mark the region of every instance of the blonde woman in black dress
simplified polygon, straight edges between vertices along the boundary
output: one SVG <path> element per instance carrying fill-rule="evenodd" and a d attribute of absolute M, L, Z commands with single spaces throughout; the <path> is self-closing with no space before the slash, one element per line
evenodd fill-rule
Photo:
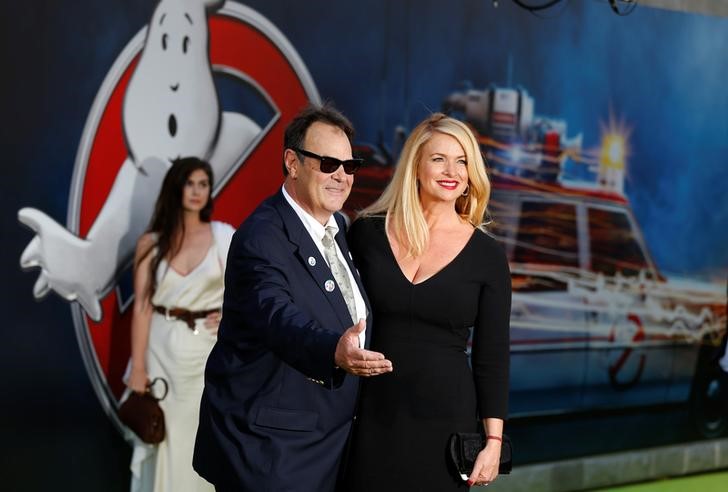
<path fill-rule="evenodd" d="M 350 228 L 349 243 L 372 305 L 374 328 L 371 349 L 387 354 L 395 369 L 391 374 L 364 381 L 346 481 L 348 489 L 356 491 L 443 491 L 490 483 L 497 478 L 504 419 L 507 413 L 509 365 L 509 323 L 511 292 L 510 275 L 505 253 L 492 237 L 485 233 L 483 223 L 491 189 L 477 141 L 466 124 L 441 114 L 434 114 L 415 128 L 406 143 L 392 181 L 379 200 L 363 212 Z M 479 454 L 468 482 L 462 481 L 446 461 L 446 443 L 452 432 L 472 432 L 484 429 L 488 444 Z M 472 372 L 465 351 L 472 326 Z"/>

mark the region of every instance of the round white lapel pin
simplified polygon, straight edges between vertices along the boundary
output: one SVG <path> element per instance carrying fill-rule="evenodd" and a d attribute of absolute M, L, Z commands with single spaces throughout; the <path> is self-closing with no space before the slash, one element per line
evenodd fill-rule
<path fill-rule="evenodd" d="M 327 280 L 324 285 L 326 291 L 328 292 L 332 292 L 335 288 L 335 282 L 332 280 Z"/>
<path fill-rule="evenodd" d="M 315 266 L 316 264 L 316 260 L 313 256 L 309 256 L 311 257 L 308 257 L 308 264 L 311 266 Z"/>

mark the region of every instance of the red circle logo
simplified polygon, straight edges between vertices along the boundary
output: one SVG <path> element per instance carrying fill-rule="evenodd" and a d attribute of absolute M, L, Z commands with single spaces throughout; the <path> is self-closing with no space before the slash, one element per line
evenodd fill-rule
<path fill-rule="evenodd" d="M 209 34 L 209 66 L 213 77 L 224 77 L 253 87 L 270 106 L 273 116 L 261 128 L 259 133 L 240 155 L 232 156 L 232 167 L 225 176 L 216 176 L 216 197 L 214 218 L 237 226 L 267 196 L 275 192 L 282 183 L 281 164 L 281 148 L 285 124 L 307 103 L 319 101 L 318 93 L 311 77 L 301 59 L 282 33 L 266 19 L 248 7 L 228 2 L 225 7 L 206 18 Z M 68 229 L 81 238 L 85 238 L 106 203 L 121 167 L 131 154 L 125 138 L 123 117 L 126 92 L 147 43 L 152 41 L 145 27 L 130 41 L 114 63 L 99 91 L 88 117 L 76 159 L 68 211 Z M 123 273 L 116 278 L 110 292 L 101 301 L 103 315 L 98 322 L 93 321 L 76 302 L 72 304 L 72 311 L 77 337 L 92 384 L 106 412 L 119 428 L 123 429 L 116 415 L 117 402 L 124 390 L 122 379 L 130 353 L 131 298 L 130 287 L 124 288 L 124 277 L 130 277 L 131 265 L 117 265 Z M 111 251 L 108 262 L 118 261 Z"/>

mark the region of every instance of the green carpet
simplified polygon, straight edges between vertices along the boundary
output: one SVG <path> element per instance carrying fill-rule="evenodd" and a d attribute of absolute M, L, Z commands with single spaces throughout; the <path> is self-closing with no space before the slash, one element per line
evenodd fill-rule
<path fill-rule="evenodd" d="M 678 478 L 661 480 L 634 485 L 604 489 L 599 490 L 604 491 L 635 492 L 700 492 L 728 492 L 728 470 L 723 472 L 711 473 Z"/>

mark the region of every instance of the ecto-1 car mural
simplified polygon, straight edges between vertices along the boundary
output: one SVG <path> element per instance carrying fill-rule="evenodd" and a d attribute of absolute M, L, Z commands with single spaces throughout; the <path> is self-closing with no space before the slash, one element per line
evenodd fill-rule
<path fill-rule="evenodd" d="M 698 430 L 706 436 L 721 434 L 728 426 L 728 415 L 718 412 L 717 377 L 712 365 L 725 330 L 726 317 L 724 285 L 667 279 L 656 269 L 623 189 L 628 131 L 612 120 L 604 129 L 599 149 L 582 152 L 582 136 L 568 137 L 566 121 L 534 115 L 534 101 L 524 89 L 494 88 L 451 94 L 444 103 L 444 109 L 465 120 L 478 132 L 493 180 L 491 232 L 504 244 L 512 270 L 513 296 L 511 323 L 512 380 L 511 387 L 511 416 L 515 416 L 688 401 L 691 397 Z"/>

